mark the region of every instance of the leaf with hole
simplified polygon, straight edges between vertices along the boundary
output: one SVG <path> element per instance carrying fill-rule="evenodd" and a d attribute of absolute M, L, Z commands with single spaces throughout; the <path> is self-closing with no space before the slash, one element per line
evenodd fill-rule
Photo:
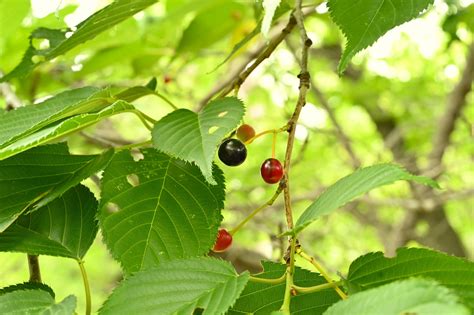
<path fill-rule="evenodd" d="M 434 279 L 440 284 L 449 288 L 461 298 L 462 298 L 464 303 L 474 310 L 474 263 L 470 261 L 443 253 L 427 249 L 417 248 L 399 248 L 395 257 L 391 258 L 384 257 L 382 252 L 370 253 L 360 257 L 353 261 L 349 269 L 347 282 L 351 291 L 358 291 L 370 289 L 387 283 L 395 280 L 399 280 L 414 276 Z"/>
<path fill-rule="evenodd" d="M 43 206 L 69 189 L 105 167 L 113 155 L 112 149 L 100 155 L 70 155 L 66 144 L 57 144 L 37 147 L 0 162 L 0 233 L 4 230 L 18 218 L 21 214 L 34 209 L 39 203 Z"/>
<path fill-rule="evenodd" d="M 246 314 L 265 315 L 278 310 L 283 302 L 285 287 L 284 281 L 279 284 L 271 284 L 254 282 L 250 280 L 234 306 L 228 312 L 229 315 Z M 338 295 L 333 288 L 312 293 L 298 294 L 291 298 L 290 307 L 292 313 L 305 315 L 316 315 L 321 314 L 332 304 L 340 300 Z M 305 287 L 314 286 L 327 283 L 325 279 L 318 274 L 296 267 L 294 277 L 294 283 L 299 286 Z M 286 269 L 286 265 L 263 260 L 262 264 L 265 271 L 255 276 L 259 278 L 272 279 L 276 279 L 282 276 Z"/>
<path fill-rule="evenodd" d="M 0 295 L 0 314 L 43 314 L 66 315 L 74 314 L 76 307 L 76 297 L 71 295 L 67 297 L 57 304 L 49 292 L 39 289 L 33 290 L 29 289 L 27 290 L 18 290 Z"/>
<path fill-rule="evenodd" d="M 212 258 L 203 257 L 184 260 L 179 260 L 163 263 L 152 269 L 136 273 L 125 280 L 114 291 L 98 313 L 102 315 L 113 314 L 113 315 L 128 314 L 144 315 L 154 313 L 165 314 L 192 314 L 195 309 L 203 309 L 202 315 L 215 315 L 224 314 L 229 307 L 234 303 L 244 288 L 249 278 L 248 271 L 238 275 L 229 262 Z"/>
<path fill-rule="evenodd" d="M 51 60 L 67 52 L 78 45 L 95 37 L 99 34 L 157 2 L 157 0 L 117 0 L 92 15 L 72 29 L 66 30 L 39 28 L 33 31 L 30 36 L 30 44 L 25 53 L 21 62 L 9 73 L 0 79 L 0 82 L 7 81 L 17 77 L 23 77 L 30 73 L 33 69 L 43 62 Z M 48 48 L 43 49 L 34 46 L 35 40 L 45 40 L 48 44 Z"/>
<path fill-rule="evenodd" d="M 470 313 L 466 307 L 460 303 L 458 297 L 450 290 L 431 280 L 423 279 L 410 279 L 391 283 L 359 293 L 349 297 L 349 299 L 338 302 L 329 308 L 323 315 L 378 315 L 382 314 L 387 315 L 413 314 L 420 315 L 469 315 Z"/>
<path fill-rule="evenodd" d="M 362 50 L 368 47 L 374 43 L 389 30 L 393 28 L 417 17 L 431 5 L 435 1 L 431 0 L 376 0 L 378 1 L 368 0 L 357 1 L 349 0 L 328 0 L 329 13 L 332 19 L 339 27 L 347 39 L 347 43 L 341 58 L 338 68 L 338 72 L 342 74 L 352 57 Z"/>
<path fill-rule="evenodd" d="M 85 186 L 79 185 L 70 189 L 60 197 L 54 200 L 45 206 L 32 213 L 22 216 L 4 231 L 0 235 L 0 251 L 6 251 L 21 252 L 38 255 L 49 255 L 73 258 L 78 260 L 82 259 L 91 245 L 97 233 L 97 223 L 95 218 L 97 210 L 97 202 L 93 194 Z"/>
<path fill-rule="evenodd" d="M 208 182 L 215 185 L 216 183 L 212 176 L 212 163 L 217 148 L 224 136 L 237 127 L 244 114 L 244 106 L 242 102 L 233 96 L 215 100 L 204 107 L 203 111 L 197 114 L 187 109 L 180 109 L 173 112 L 166 116 L 156 123 L 152 132 L 153 141 L 154 145 L 157 149 L 170 155 L 195 164 L 200 168 L 202 173 Z"/>
<path fill-rule="evenodd" d="M 197 256 L 206 254 L 214 244 L 221 219 L 220 211 L 223 207 L 224 195 L 224 179 L 221 171 L 214 165 L 214 175 L 217 181 L 217 185 L 208 184 L 196 166 L 171 157 L 154 149 L 141 150 L 144 157 L 136 162 L 128 150 L 116 154 L 104 172 L 102 183 L 102 195 L 99 219 L 105 242 L 113 255 L 128 273 L 153 267 L 165 261 L 179 258 Z"/>
<path fill-rule="evenodd" d="M 375 188 L 390 184 L 400 180 L 412 181 L 433 187 L 439 187 L 435 180 L 422 176 L 418 176 L 411 174 L 399 166 L 392 164 L 379 164 L 359 169 L 353 173 L 339 180 L 334 184 L 328 187 L 303 213 L 298 219 L 293 229 L 284 234 L 297 234 L 310 224 L 319 218 L 330 213 L 344 205 L 355 198 Z"/>

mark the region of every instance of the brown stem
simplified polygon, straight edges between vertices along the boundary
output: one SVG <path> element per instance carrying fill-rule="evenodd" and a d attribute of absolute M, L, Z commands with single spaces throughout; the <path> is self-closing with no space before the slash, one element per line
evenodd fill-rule
<path fill-rule="evenodd" d="M 240 87 L 247 78 L 263 61 L 269 57 L 278 46 L 292 30 L 296 24 L 296 20 L 291 16 L 287 24 L 280 34 L 279 34 L 271 40 L 264 50 L 262 50 L 256 58 L 254 62 L 247 68 L 241 72 L 237 73 L 235 77 L 226 85 L 221 87 L 216 93 L 220 91 L 218 97 L 223 97 L 230 93 L 233 89 L 239 89 Z M 215 95 L 209 95 L 202 101 L 201 101 L 197 111 L 200 111 L 206 104 Z"/>
<path fill-rule="evenodd" d="M 27 254 L 29 269 L 30 276 L 29 281 L 32 282 L 36 282 L 41 283 L 41 275 L 38 257 L 38 255 L 33 255 Z"/>

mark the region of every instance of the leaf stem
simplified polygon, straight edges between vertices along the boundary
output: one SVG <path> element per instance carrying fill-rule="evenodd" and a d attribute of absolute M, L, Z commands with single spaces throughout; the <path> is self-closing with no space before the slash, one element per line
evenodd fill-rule
<path fill-rule="evenodd" d="M 81 273 L 84 285 L 86 302 L 86 315 L 90 315 L 91 313 L 91 296 L 90 287 L 85 267 L 84 266 L 84 261 L 81 260 L 77 260 Z"/>
<path fill-rule="evenodd" d="M 157 122 L 150 117 L 146 115 L 140 111 L 135 109 L 128 111 L 134 114 L 139 118 L 142 123 L 148 130 L 152 131 L 153 127 L 148 124 L 148 119 L 150 119 L 154 121 L 155 123 Z"/>
<path fill-rule="evenodd" d="M 173 108 L 175 110 L 179 109 L 178 108 L 175 104 L 171 102 L 168 98 L 161 94 L 157 92 L 153 93 L 158 97 L 160 98 Z"/>
<path fill-rule="evenodd" d="M 341 281 L 337 282 L 335 282 L 327 283 L 319 285 L 308 287 L 302 287 L 295 285 L 293 285 L 293 288 L 299 293 L 312 293 L 327 289 L 336 287 L 341 284 Z"/>
<path fill-rule="evenodd" d="M 42 282 L 39 262 L 38 255 L 34 255 L 28 254 L 27 257 L 28 261 L 30 278 L 29 279 L 30 282 L 35 282 L 40 283 Z"/>
<path fill-rule="evenodd" d="M 307 261 L 312 264 L 321 275 L 325 278 L 328 283 L 335 283 L 334 289 L 343 300 L 347 299 L 347 295 L 339 288 L 340 282 L 334 282 L 329 275 L 325 269 L 316 261 L 314 257 L 310 256 L 304 252 L 301 248 L 297 248 L 297 254 Z"/>
<path fill-rule="evenodd" d="M 257 208 L 253 211 L 243 220 L 234 228 L 229 232 L 232 236 L 236 233 L 249 221 L 262 210 L 272 205 L 281 193 L 283 189 L 283 185 L 279 183 L 279 185 L 273 196 L 265 203 Z"/>
<path fill-rule="evenodd" d="M 261 278 L 253 276 L 252 277 L 251 275 L 249 280 L 252 282 L 270 284 L 279 284 L 285 281 L 286 277 L 286 270 L 285 272 L 281 277 L 274 279 Z"/>

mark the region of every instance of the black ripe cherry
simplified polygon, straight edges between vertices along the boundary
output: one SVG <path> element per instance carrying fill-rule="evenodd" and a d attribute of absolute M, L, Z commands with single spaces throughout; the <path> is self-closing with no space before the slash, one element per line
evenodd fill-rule
<path fill-rule="evenodd" d="M 232 242 L 232 235 L 225 229 L 219 229 L 216 241 L 212 250 L 215 252 L 221 252 L 225 251 L 231 246 Z"/>
<path fill-rule="evenodd" d="M 241 164 L 245 161 L 247 155 L 247 151 L 245 145 L 240 141 L 236 139 L 226 139 L 220 146 L 218 152 L 219 159 L 225 164 L 229 166 L 237 166 Z"/>
<path fill-rule="evenodd" d="M 279 160 L 278 160 L 274 158 L 267 158 L 263 163 L 261 167 L 261 175 L 265 182 L 271 184 L 273 184 L 279 182 L 283 176 L 283 167 Z"/>
<path fill-rule="evenodd" d="M 238 139 L 239 139 L 244 142 L 254 137 L 256 133 L 253 127 L 247 124 L 242 124 L 237 130 L 236 134 Z"/>

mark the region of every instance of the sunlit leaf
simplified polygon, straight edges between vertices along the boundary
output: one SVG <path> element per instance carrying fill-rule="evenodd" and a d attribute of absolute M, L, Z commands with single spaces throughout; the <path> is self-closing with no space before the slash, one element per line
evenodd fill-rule
<path fill-rule="evenodd" d="M 222 140 L 224 136 L 237 127 L 244 114 L 244 106 L 242 102 L 236 98 L 231 97 L 214 100 L 204 107 L 203 111 L 197 114 L 187 109 L 180 109 L 173 112 L 166 116 L 156 123 L 152 133 L 154 146 L 158 149 L 170 155 L 195 164 L 199 167 L 208 182 L 214 184 L 216 183 L 212 176 L 212 162 L 214 158 L 217 147 Z"/>
<path fill-rule="evenodd" d="M 362 168 L 343 178 L 327 188 L 303 213 L 298 219 L 293 230 L 286 233 L 287 234 L 298 233 L 310 224 L 322 216 L 326 215 L 339 208 L 355 198 L 376 188 L 393 183 L 400 180 L 412 181 L 433 187 L 438 187 L 438 184 L 433 180 L 429 178 L 421 176 L 415 176 L 399 166 L 391 164 L 380 164 Z"/>
<path fill-rule="evenodd" d="M 39 290 L 18 290 L 0 295 L 0 314 L 4 315 L 15 314 L 40 314 L 63 315 L 73 315 L 76 307 L 76 297 L 70 295 L 57 304 L 52 296 L 47 291 L 37 289 Z"/>
<path fill-rule="evenodd" d="M 41 63 L 52 59 L 65 53 L 80 44 L 95 37 L 99 34 L 157 2 L 157 0 L 115 0 L 114 2 L 90 16 L 71 30 L 66 30 L 39 28 L 33 31 L 30 36 L 30 45 L 24 55 L 21 63 L 9 73 L 0 79 L 0 82 L 7 81 L 15 77 L 21 77 L 25 76 Z M 41 40 L 47 42 L 48 48 L 43 49 L 34 46 L 34 42 Z"/>
<path fill-rule="evenodd" d="M 393 28 L 417 17 L 433 3 L 433 0 L 364 0 L 360 1 L 346 0 L 329 0 L 328 5 L 331 18 L 339 27 L 347 39 L 347 43 L 340 61 L 338 68 L 340 74 L 343 72 L 354 55 L 373 44 L 388 31 Z"/>
<path fill-rule="evenodd" d="M 195 258 L 184 260 L 177 260 L 160 264 L 158 267 L 137 273 L 123 281 L 106 302 L 98 314 L 129 314 L 144 315 L 154 313 L 165 315 L 170 314 L 192 314 L 195 308 L 204 309 L 202 315 L 216 315 L 223 314 L 233 304 L 244 288 L 249 276 L 247 272 L 238 275 L 232 266 L 227 262 L 212 258 Z"/>
<path fill-rule="evenodd" d="M 382 314 L 387 315 L 413 314 L 420 315 L 448 315 L 470 315 L 469 310 L 458 301 L 458 297 L 453 292 L 431 280 L 421 279 L 408 279 L 410 280 L 399 281 L 388 284 L 350 296 L 349 299 L 341 301 L 330 307 L 323 315 L 378 315 Z"/>

